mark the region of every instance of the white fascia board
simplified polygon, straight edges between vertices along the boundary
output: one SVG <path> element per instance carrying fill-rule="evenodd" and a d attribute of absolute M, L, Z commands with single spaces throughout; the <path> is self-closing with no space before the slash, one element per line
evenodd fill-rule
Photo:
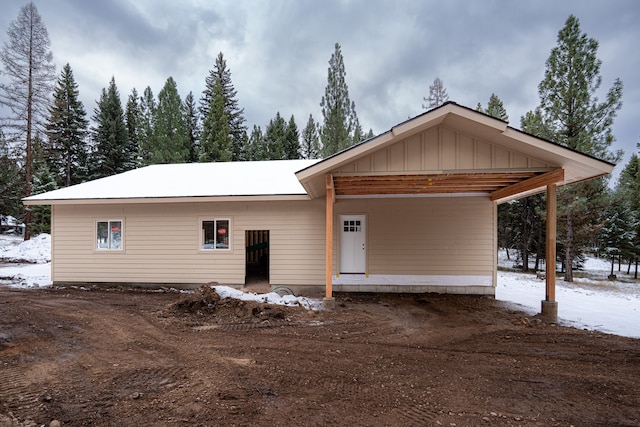
<path fill-rule="evenodd" d="M 28 206 L 45 205 L 87 205 L 110 204 L 161 204 L 184 203 L 223 202 L 243 202 L 266 201 L 306 201 L 310 200 L 310 196 L 306 195 L 275 195 L 237 196 L 217 196 L 195 197 L 170 197 L 136 198 L 111 198 L 89 199 L 59 199 L 31 200 L 23 199 L 23 203 Z"/>

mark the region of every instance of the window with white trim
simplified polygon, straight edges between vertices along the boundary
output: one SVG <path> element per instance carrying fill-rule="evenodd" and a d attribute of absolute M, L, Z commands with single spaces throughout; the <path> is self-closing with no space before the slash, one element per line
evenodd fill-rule
<path fill-rule="evenodd" d="M 230 250 L 230 219 L 203 219 L 201 222 L 201 249 L 206 250 Z"/>
<path fill-rule="evenodd" d="M 101 220 L 96 222 L 96 250 L 123 250 L 123 220 Z"/>

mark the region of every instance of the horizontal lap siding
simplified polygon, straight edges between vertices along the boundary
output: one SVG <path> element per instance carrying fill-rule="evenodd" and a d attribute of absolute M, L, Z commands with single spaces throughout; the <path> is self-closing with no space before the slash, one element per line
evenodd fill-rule
<path fill-rule="evenodd" d="M 265 203 L 263 213 L 268 211 L 269 227 L 261 228 L 250 224 L 255 224 L 256 218 L 246 218 L 248 222 L 245 229 L 268 229 L 270 233 L 270 284 L 275 285 L 324 285 L 324 240 L 325 232 L 324 209 L 324 199 L 310 201 L 282 203 Z"/>
<path fill-rule="evenodd" d="M 323 200 L 314 201 L 250 202 L 151 204 L 111 206 L 107 205 L 59 205 L 54 207 L 53 280 L 61 282 L 205 283 L 211 281 L 229 284 L 243 284 L 245 279 L 245 230 L 270 230 L 270 280 L 272 284 L 298 285 L 322 285 L 324 278 L 324 221 Z M 200 220 L 207 218 L 231 219 L 231 251 L 199 251 Z M 95 251 L 95 222 L 99 219 L 124 219 L 124 251 Z"/>
<path fill-rule="evenodd" d="M 367 273 L 372 274 L 437 275 L 492 275 L 494 270 L 494 248 L 495 224 L 493 203 L 486 198 L 480 197 L 469 197 L 465 198 L 422 198 L 400 199 L 339 200 L 336 206 L 337 222 L 340 214 L 367 214 Z M 339 240 L 339 226 L 335 238 Z M 336 264 L 333 271 L 338 271 Z M 337 243 L 335 249 L 340 251 Z"/>

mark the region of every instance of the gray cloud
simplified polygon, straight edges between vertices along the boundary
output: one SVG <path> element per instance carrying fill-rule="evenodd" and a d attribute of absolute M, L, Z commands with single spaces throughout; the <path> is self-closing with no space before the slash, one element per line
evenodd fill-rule
<path fill-rule="evenodd" d="M 637 113 L 640 107 L 640 55 L 636 55 L 640 32 L 640 3 L 634 0 L 618 0 L 614 3 L 595 0 L 487 1 L 368 1 L 364 0 L 302 1 L 135 1 L 118 0 L 99 2 L 78 0 L 40 1 L 35 2 L 50 33 L 53 53 L 59 69 L 68 61 L 73 68 L 86 109 L 92 112 L 101 90 L 114 75 L 124 100 L 134 86 L 140 92 L 149 85 L 156 95 L 169 75 L 175 79 L 183 98 L 190 90 L 199 99 L 207 75 L 219 51 L 223 51 L 249 125 L 265 126 L 278 110 L 284 117 L 295 115 L 299 127 L 303 127 L 309 114 L 321 120 L 319 103 L 326 85 L 328 62 L 336 42 L 342 45 L 350 93 L 362 125 L 379 133 L 422 111 L 422 100 L 434 78 L 441 77 L 452 100 L 473 108 L 479 102 L 485 104 L 493 92 L 504 101 L 513 126 L 519 126 L 520 117 L 538 104 L 537 87 L 542 78 L 546 60 L 567 17 L 574 13 L 580 20 L 583 31 L 600 42 L 599 56 L 602 60 L 603 94 L 618 76 L 625 82 L 624 103 L 615 124 L 616 147 L 632 153 L 640 136 Z M 0 17 L 0 32 L 14 19 L 24 0 L 4 0 Z M 7 35 L 2 31 L 0 41 L 4 41 Z"/>

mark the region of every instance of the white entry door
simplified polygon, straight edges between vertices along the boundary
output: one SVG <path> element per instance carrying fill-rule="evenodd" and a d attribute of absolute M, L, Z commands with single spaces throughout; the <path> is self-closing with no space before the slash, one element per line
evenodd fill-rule
<path fill-rule="evenodd" d="M 350 215 L 346 216 L 340 216 L 340 273 L 365 273 L 366 269 L 366 217 L 363 215 Z"/>

